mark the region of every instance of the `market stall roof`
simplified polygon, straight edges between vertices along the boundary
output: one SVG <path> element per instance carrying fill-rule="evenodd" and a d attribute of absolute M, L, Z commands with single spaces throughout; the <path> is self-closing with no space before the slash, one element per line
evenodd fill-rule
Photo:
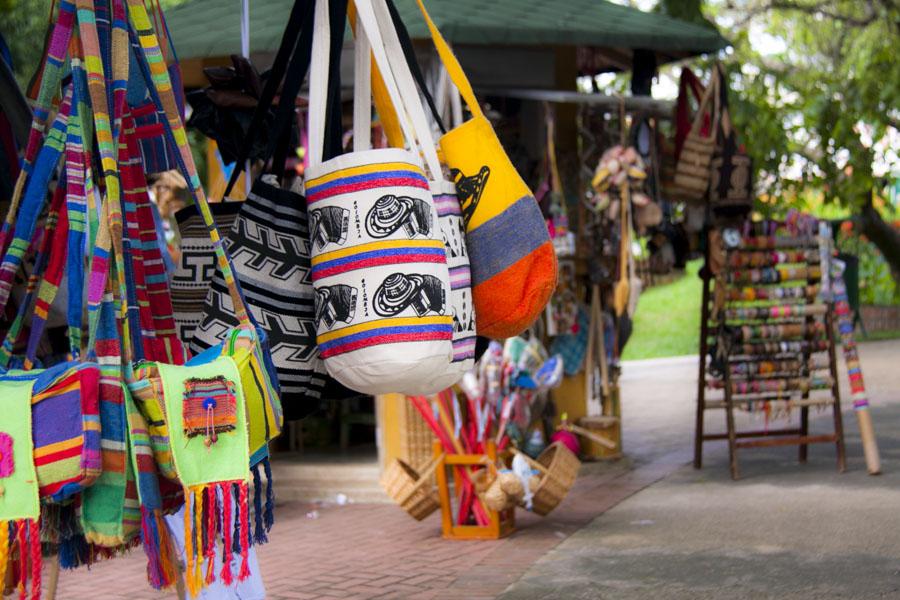
<path fill-rule="evenodd" d="M 637 49 L 654 51 L 662 62 L 719 50 L 729 44 L 716 30 L 673 18 L 599 0 L 496 0 L 488 4 L 483 0 L 427 0 L 427 5 L 436 24 L 451 43 L 463 45 L 523 46 L 576 46 L 611 49 L 608 67 L 619 69 L 630 63 L 631 50 Z M 200 59 L 225 56 L 235 52 L 240 40 L 239 5 L 234 1 L 225 6 L 222 0 L 190 0 L 166 12 L 168 23 L 179 56 L 184 59 Z M 292 4 L 292 0 L 267 0 L 250 2 L 251 53 L 272 52 L 277 49 Z M 424 39 L 429 36 L 415 0 L 396 0 L 397 7 L 414 39 Z"/>

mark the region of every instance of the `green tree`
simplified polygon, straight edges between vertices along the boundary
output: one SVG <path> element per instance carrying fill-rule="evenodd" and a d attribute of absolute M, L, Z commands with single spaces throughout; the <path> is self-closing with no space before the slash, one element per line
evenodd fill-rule
<path fill-rule="evenodd" d="M 896 143 L 891 147 L 890 140 L 900 140 L 900 68 L 896 62 L 900 51 L 900 0 L 711 0 L 705 9 L 733 43 L 733 50 L 723 57 L 732 91 L 730 98 L 734 120 L 758 168 L 758 180 L 765 190 L 789 198 L 806 193 L 822 193 L 826 202 L 837 203 L 852 211 L 863 233 L 877 246 L 891 266 L 895 279 L 900 280 L 900 232 L 883 218 L 895 219 L 891 207 L 878 206 L 875 200 L 888 183 L 888 175 L 899 172 Z M 665 4 L 695 4 L 695 0 L 668 0 Z"/>
<path fill-rule="evenodd" d="M 48 26 L 51 0 L 0 0 L 0 32 L 9 46 L 13 59 L 16 77 L 23 88 L 27 85 L 39 63 L 43 52 L 44 41 Z"/>

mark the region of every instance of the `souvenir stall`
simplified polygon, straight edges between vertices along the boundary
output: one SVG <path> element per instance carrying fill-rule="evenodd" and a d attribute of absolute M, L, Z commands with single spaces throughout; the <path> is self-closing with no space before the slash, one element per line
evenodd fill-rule
<path fill-rule="evenodd" d="M 557 256 L 539 206 L 505 153 L 453 53 L 418 1 L 439 55 L 469 112 L 436 140 L 417 89 L 424 89 L 403 24 L 389 0 L 295 2 L 271 70 L 236 147 L 238 160 L 226 196 L 245 167 L 252 182 L 245 200 L 209 203 L 201 186 L 185 129 L 179 69 L 159 5 L 142 0 L 60 2 L 52 12 L 31 130 L 0 238 L 0 303 L 7 311 L 0 351 L 0 386 L 8 414 L 0 428 L 0 582 L 24 597 L 41 598 L 43 556 L 51 557 L 50 597 L 59 568 L 80 568 L 143 547 L 153 588 L 183 587 L 192 598 L 208 586 L 246 580 L 256 568 L 252 546 L 265 542 L 274 520 L 274 492 L 268 445 L 328 387 L 368 396 L 397 392 L 409 397 L 438 439 L 433 460 L 447 537 L 497 537 L 510 532 L 518 502 L 543 515 L 554 509 L 573 483 L 579 464 L 565 430 L 535 459 L 513 448 L 512 424 L 529 424 L 561 377 L 562 363 L 519 336 L 543 313 L 557 282 Z M 196 224 L 181 231 L 181 246 L 170 277 L 161 211 L 148 192 L 148 175 L 179 170 Z M 307 161 L 302 183 L 282 178 L 294 128 L 295 100 L 308 71 L 310 94 L 305 126 Z M 352 142 L 345 144 L 338 79 L 343 33 L 349 20 L 355 39 Z M 509 341 L 491 344 L 475 376 L 476 335 Z M 384 127 L 387 147 L 375 147 L 371 136 L 373 105 Z M 450 402 L 456 383 L 466 388 L 467 409 Z"/>
<path fill-rule="evenodd" d="M 428 0 L 427 5 L 436 24 L 448 37 L 483 106 L 517 169 L 537 195 L 540 181 L 531 177 L 534 165 L 543 160 L 546 153 L 543 99 L 521 101 L 516 95 L 522 88 L 574 90 L 576 77 L 611 71 L 635 70 L 635 94 L 649 94 L 649 80 L 657 65 L 720 49 L 727 44 L 718 33 L 696 25 L 610 3 L 600 3 L 588 10 L 578 0 L 564 0 L 550 5 L 515 0 L 505 1 L 475 16 L 448 0 Z M 421 469 L 430 459 L 433 433 L 400 396 L 378 396 L 373 415 L 367 397 L 323 403 L 322 408 L 291 427 L 291 444 L 282 447 L 303 451 L 304 456 L 360 456 L 363 443 L 376 439 L 378 460 L 382 468 L 398 457 Z M 187 87 L 235 88 L 225 81 L 213 82 L 204 74 L 230 67 L 239 78 L 247 71 L 228 56 L 236 52 L 244 21 L 235 9 L 224 16 L 217 0 L 194 0 L 171 9 L 169 23 L 173 37 L 177 40 Z M 396 10 L 409 31 L 413 51 L 437 106 L 446 103 L 445 124 L 458 123 L 447 98 L 437 91 L 444 68 L 429 29 L 414 0 L 396 0 Z M 270 23 L 282 22 L 287 11 L 284 1 L 250 4 L 247 24 L 252 32 L 250 61 L 262 69 L 277 53 L 281 39 Z M 559 104 L 559 145 L 563 154 L 562 177 L 572 196 L 578 169 L 572 169 L 576 155 L 576 104 Z M 331 82 L 339 81 L 343 99 L 345 130 L 350 129 L 354 43 L 346 36 L 340 73 L 332 73 Z M 585 384 L 566 379 L 560 398 L 583 398 Z M 208 162 L 210 177 L 224 187 L 228 177 L 221 177 L 214 155 Z M 583 402 L 573 401 L 570 423 L 586 415 Z M 378 148 L 382 139 L 380 118 L 372 127 L 372 145 Z M 630 110 L 643 110 L 646 98 L 626 98 Z M 288 155 L 288 163 L 303 171 L 307 157 Z M 516 103 L 524 110 L 518 118 L 506 117 Z M 614 115 L 618 112 L 619 99 L 605 98 Z M 244 194 L 240 181 L 229 194 L 238 199 Z M 212 18 L 219 24 L 214 32 L 204 25 Z M 305 95 L 301 94 L 297 110 L 305 111 Z M 527 15 L 511 27 L 511 15 Z M 597 448 L 594 453 L 614 454 L 618 451 Z M 529 147 L 524 151 L 520 144 L 508 138 L 519 138 Z M 336 491 L 317 481 L 323 492 Z M 578 15 L 570 19 L 559 19 L 560 14 Z M 330 439 L 329 448 L 314 448 Z M 335 397 L 330 389 L 321 397 Z M 296 135 L 308 135 L 302 126 Z M 298 476 L 303 467 L 295 460 Z M 374 451 L 365 458 L 375 461 Z M 589 170 L 596 168 L 597 155 Z"/>

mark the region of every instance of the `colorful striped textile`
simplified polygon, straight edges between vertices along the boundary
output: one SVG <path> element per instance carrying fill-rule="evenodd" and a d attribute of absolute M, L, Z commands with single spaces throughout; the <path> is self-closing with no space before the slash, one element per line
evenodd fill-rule
<path fill-rule="evenodd" d="M 165 266 L 156 234 L 155 223 L 146 187 L 146 177 L 143 171 L 140 153 L 134 134 L 134 119 L 127 114 L 123 121 L 123 142 L 119 145 L 120 164 L 127 235 L 122 243 L 128 259 L 124 263 L 130 272 L 126 278 L 128 282 L 128 316 L 133 320 L 132 332 L 136 333 L 134 344 L 136 358 L 182 364 L 186 359 L 186 352 L 176 333 L 171 299 Z"/>
<path fill-rule="evenodd" d="M 392 318 L 371 321 L 325 333 L 317 336 L 321 355 L 325 358 L 342 354 L 356 350 L 384 344 L 391 344 L 409 342 L 450 340 L 453 332 L 452 316 L 435 316 L 418 318 Z"/>
<path fill-rule="evenodd" d="M 67 123 L 71 107 L 72 89 L 70 85 L 66 88 L 63 101 L 46 142 L 39 152 L 33 168 L 33 172 L 23 195 L 22 201 L 15 218 L 12 241 L 6 251 L 0 269 L 0 309 L 6 306 L 15 276 L 21 266 L 35 232 L 39 215 L 45 206 L 47 191 L 53 173 L 58 163 L 64 147 Z M 15 207 L 10 207 L 11 215 Z"/>
<path fill-rule="evenodd" d="M 314 280 L 321 279 L 357 270 L 385 266 L 415 263 L 431 263 L 440 264 L 446 262 L 444 246 L 439 240 L 391 240 L 371 243 L 317 255 L 312 258 L 312 275 Z"/>
<path fill-rule="evenodd" d="M 476 317 L 472 292 L 472 280 L 465 234 L 465 225 L 460 204 L 453 185 L 448 182 L 432 183 L 432 188 L 439 187 L 438 192 L 432 195 L 445 248 L 450 280 L 450 297 L 449 302 L 453 317 L 454 330 L 452 343 L 453 353 L 450 372 L 460 376 L 474 366 L 476 335 Z"/>
<path fill-rule="evenodd" d="M 395 187 L 411 187 L 429 190 L 428 182 L 423 172 L 419 169 L 411 168 L 410 163 L 397 163 L 382 163 L 348 168 L 335 171 L 310 180 L 306 182 L 306 189 L 307 201 L 310 207 L 321 200 L 344 194 L 367 190 Z"/>
<path fill-rule="evenodd" d="M 79 61 L 73 59 L 73 105 L 66 136 L 65 155 L 66 211 L 69 227 L 69 231 L 66 264 L 68 305 L 67 316 L 68 334 L 70 342 L 70 353 L 73 359 L 80 356 L 83 319 L 84 261 L 85 236 L 87 224 L 87 182 L 89 178 L 87 167 L 90 161 L 89 154 L 84 145 L 84 115 L 88 109 L 84 101 L 84 73 Z"/>
<path fill-rule="evenodd" d="M 41 496 L 57 501 L 62 501 L 91 485 L 99 475 L 102 467 L 100 455 L 100 424 L 98 398 L 100 374 L 97 365 L 70 362 L 60 364 L 45 370 L 21 371 L 7 371 L 2 376 L 2 381 L 33 381 L 32 409 L 33 437 L 38 481 Z"/>
<path fill-rule="evenodd" d="M 178 151 L 175 155 L 180 170 L 186 179 L 195 204 L 208 229 L 219 268 L 229 290 L 238 320 L 243 325 L 252 325 L 243 300 L 220 235 L 214 220 L 199 179 L 167 68 L 155 33 L 142 0 L 127 0 L 127 5 L 133 43 L 139 43 L 142 57 L 138 62 L 147 83 L 149 92 L 156 106 L 163 109 L 168 123 L 166 130 L 167 141 L 177 147 Z"/>
<path fill-rule="evenodd" d="M 236 385 L 222 376 L 207 378 L 193 378 L 185 380 L 182 402 L 182 424 L 185 434 L 188 438 L 206 434 L 208 442 L 214 443 L 216 434 L 235 430 L 237 424 L 236 405 Z"/>
<path fill-rule="evenodd" d="M 177 163 L 165 139 L 164 121 L 165 115 L 159 112 L 151 101 L 130 109 L 135 125 L 134 134 L 140 149 L 140 153 L 145 173 L 150 174 L 163 172 L 177 168 Z"/>
<path fill-rule="evenodd" d="M 19 305 L 16 315 L 7 332 L 0 349 L 0 366 L 6 368 L 12 365 L 17 368 L 22 366 L 20 358 L 13 362 L 13 353 L 19 343 L 27 317 L 33 310 L 32 301 L 44 277 L 47 265 L 51 259 L 51 245 L 59 236 L 55 235 L 61 207 L 65 198 L 65 185 L 61 184 L 57 187 L 45 221 L 42 227 L 35 231 L 32 246 L 37 248 L 33 267 L 27 282 L 25 293 Z M 34 318 L 37 325 L 35 333 L 29 332 L 29 339 L 40 336 L 41 326 L 46 320 L 46 311 L 42 317 L 36 314 Z M 35 356 L 26 352 L 25 369 L 30 368 L 29 362 L 34 360 Z M 46 304 L 47 309 L 52 301 L 52 296 Z"/>
<path fill-rule="evenodd" d="M 148 579 L 154 589 L 163 589 L 172 586 L 175 582 L 177 575 L 173 553 L 174 548 L 169 538 L 168 529 L 163 521 L 163 499 L 160 487 L 160 480 L 153 453 L 147 423 L 130 396 L 126 395 L 126 411 L 128 422 L 129 451 L 135 478 L 136 489 L 140 505 L 141 531 L 141 541 L 148 560 Z"/>

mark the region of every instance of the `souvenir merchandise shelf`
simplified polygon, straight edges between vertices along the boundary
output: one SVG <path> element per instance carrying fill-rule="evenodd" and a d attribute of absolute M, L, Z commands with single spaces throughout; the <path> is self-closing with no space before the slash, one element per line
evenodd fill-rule
<path fill-rule="evenodd" d="M 846 466 L 836 362 L 833 306 L 821 299 L 822 271 L 818 238 L 814 234 L 768 235 L 779 223 L 744 224 L 743 235 L 735 229 L 711 232 L 703 273 L 700 344 L 701 358 L 699 369 L 694 466 L 701 469 L 703 442 L 727 439 L 731 474 L 735 480 L 739 477 L 737 450 L 761 447 L 799 445 L 799 462 L 806 462 L 808 445 L 814 443 L 835 443 L 838 469 L 842 472 Z M 735 424 L 735 409 L 766 413 L 766 419 L 799 410 L 799 425 L 739 431 Z M 809 431 L 809 408 L 829 406 L 833 413 L 833 433 L 812 435 Z M 705 411 L 723 409 L 725 413 L 725 432 L 709 434 L 705 429 Z M 719 259 L 710 261 L 710 252 Z"/>

